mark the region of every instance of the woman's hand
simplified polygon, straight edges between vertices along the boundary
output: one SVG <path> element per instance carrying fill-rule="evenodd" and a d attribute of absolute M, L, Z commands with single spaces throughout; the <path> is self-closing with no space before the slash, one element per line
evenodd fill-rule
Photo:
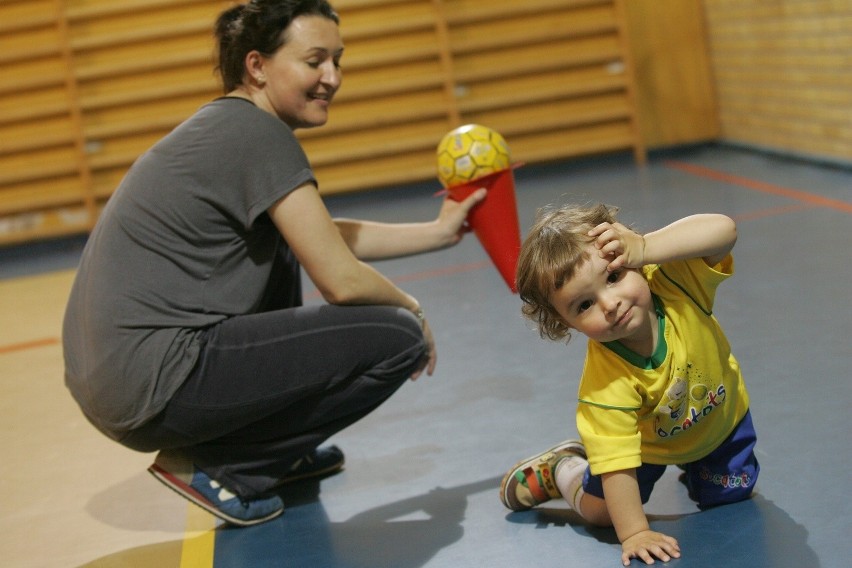
<path fill-rule="evenodd" d="M 622 562 L 624 566 L 629 566 L 632 558 L 638 558 L 648 564 L 653 564 L 655 559 L 667 562 L 674 558 L 681 558 L 680 549 L 677 540 L 667 535 L 649 530 L 645 530 L 633 535 L 622 542 Z"/>
<path fill-rule="evenodd" d="M 411 376 L 411 380 L 414 381 L 418 379 L 424 370 L 425 370 L 428 376 L 433 375 L 437 360 L 437 356 L 433 334 L 427 320 L 423 318 L 423 330 L 424 336 L 427 346 L 427 357 L 423 359 L 423 361 L 419 369 Z"/>
<path fill-rule="evenodd" d="M 466 221 L 468 215 L 471 209 L 486 198 L 487 192 L 486 188 L 481 188 L 475 191 L 461 202 L 445 197 L 437 218 L 435 222 L 442 228 L 442 232 L 446 241 L 446 246 L 451 246 L 456 244 L 462 239 L 463 235 L 471 230 Z"/>

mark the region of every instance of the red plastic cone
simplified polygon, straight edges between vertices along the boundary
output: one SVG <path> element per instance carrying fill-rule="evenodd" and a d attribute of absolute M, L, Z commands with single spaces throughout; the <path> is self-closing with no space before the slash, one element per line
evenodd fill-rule
<path fill-rule="evenodd" d="M 515 196 L 513 168 L 508 168 L 463 184 L 447 187 L 448 196 L 455 201 L 461 201 L 478 189 L 484 187 L 488 190 L 487 197 L 470 211 L 467 221 L 512 292 L 517 293 L 515 275 L 521 243 L 519 223 Z"/>

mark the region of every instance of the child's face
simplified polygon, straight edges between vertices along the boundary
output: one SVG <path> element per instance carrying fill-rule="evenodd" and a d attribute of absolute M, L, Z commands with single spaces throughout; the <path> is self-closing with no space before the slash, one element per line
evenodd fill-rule
<path fill-rule="evenodd" d="M 578 266 L 572 278 L 551 294 L 550 302 L 568 326 L 592 339 L 602 342 L 618 340 L 638 352 L 653 350 L 653 332 L 656 322 L 651 294 L 647 281 L 638 271 L 631 269 L 621 269 L 615 272 L 607 272 L 609 260 L 599 257 L 599 251 L 589 244 L 589 260 Z"/>

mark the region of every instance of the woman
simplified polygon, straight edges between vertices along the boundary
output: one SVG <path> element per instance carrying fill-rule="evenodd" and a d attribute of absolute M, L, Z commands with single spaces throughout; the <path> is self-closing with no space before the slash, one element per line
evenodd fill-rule
<path fill-rule="evenodd" d="M 170 488 L 228 522 L 249 526 L 281 515 L 284 503 L 272 490 L 281 483 L 332 473 L 343 467 L 343 454 L 334 446 L 318 448 L 324 440 L 374 410 L 408 379 L 433 372 L 436 361 L 434 338 L 419 302 L 362 261 L 420 253 L 455 245 L 463 236 L 467 212 L 484 197 L 484 189 L 460 204 L 445 199 L 437 219 L 427 223 L 391 224 L 331 218 L 319 195 L 311 167 L 292 130 L 323 125 L 340 82 L 343 49 L 336 13 L 325 0 L 254 0 L 221 13 L 216 28 L 225 96 L 209 103 L 140 157 L 112 196 L 86 246 L 65 315 L 63 334 L 67 385 L 87 417 L 102 433 L 139 452 L 160 450 L 149 471 Z M 301 307 L 300 266 L 329 305 Z"/>

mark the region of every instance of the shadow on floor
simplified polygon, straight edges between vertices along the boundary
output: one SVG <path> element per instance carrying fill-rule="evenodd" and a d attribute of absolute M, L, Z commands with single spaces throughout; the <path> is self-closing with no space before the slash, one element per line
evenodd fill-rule
<path fill-rule="evenodd" d="M 449 488 L 438 487 L 425 494 L 368 510 L 342 522 L 331 522 L 319 498 L 319 483 L 306 483 L 281 492 L 288 509 L 283 516 L 266 524 L 246 529 L 220 528 L 216 538 L 215 567 L 222 568 L 245 566 L 259 567 L 274 566 L 310 566 L 318 568 L 361 568 L 383 566 L 398 568 L 414 568 L 423 566 L 442 549 L 460 540 L 464 532 L 462 525 L 469 496 L 484 491 L 493 490 L 500 478 L 494 478 Z"/>

